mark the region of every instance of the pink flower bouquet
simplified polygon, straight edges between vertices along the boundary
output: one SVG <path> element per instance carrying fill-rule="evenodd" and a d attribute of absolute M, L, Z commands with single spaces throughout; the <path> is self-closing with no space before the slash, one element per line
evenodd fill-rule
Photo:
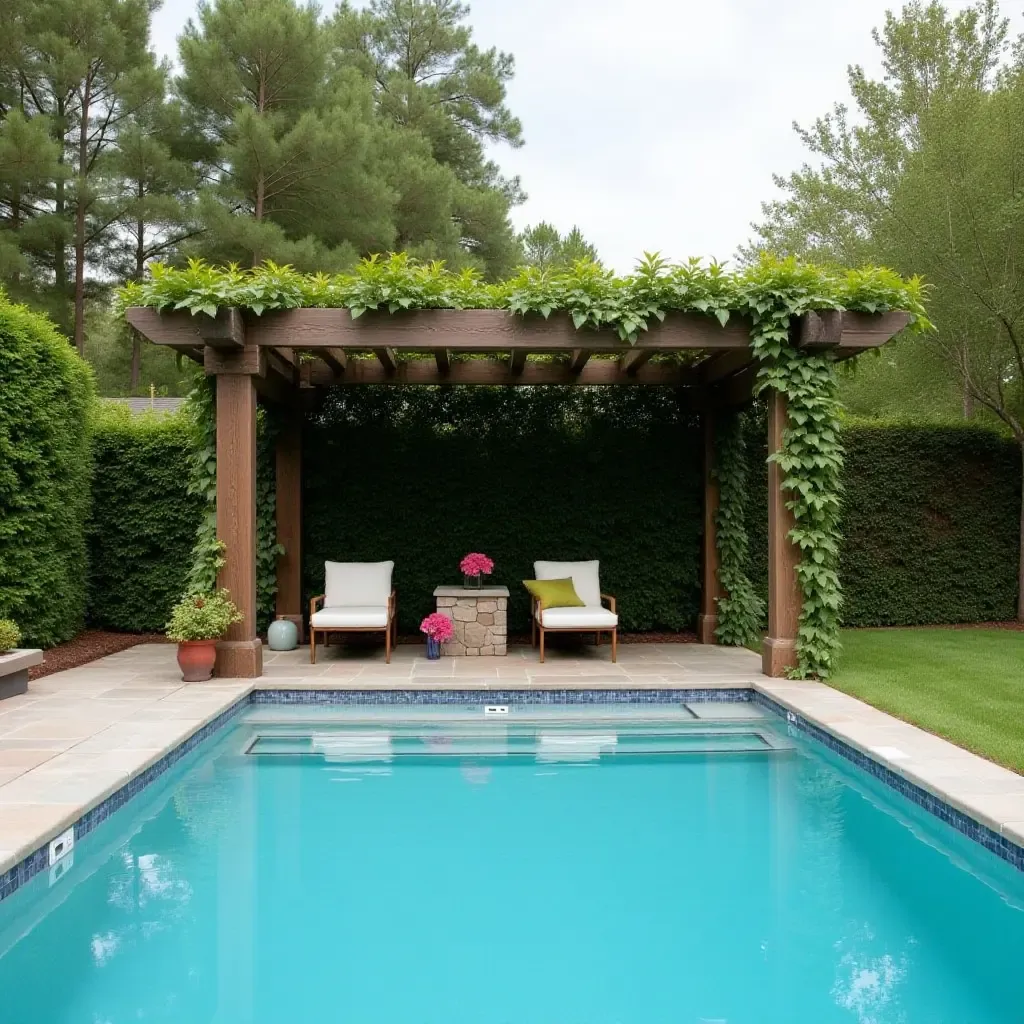
<path fill-rule="evenodd" d="M 480 553 L 469 553 L 460 561 L 460 569 L 464 576 L 470 576 L 477 577 L 481 575 L 488 575 L 493 572 L 494 564 L 493 560 L 484 554 Z"/>
<path fill-rule="evenodd" d="M 441 643 L 446 643 L 450 641 L 455 633 L 452 620 L 442 613 L 434 612 L 422 620 L 419 630 L 430 638 Z"/>

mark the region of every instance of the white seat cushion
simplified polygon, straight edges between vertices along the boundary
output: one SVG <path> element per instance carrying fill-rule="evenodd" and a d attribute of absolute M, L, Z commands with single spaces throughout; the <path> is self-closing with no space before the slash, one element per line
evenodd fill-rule
<path fill-rule="evenodd" d="M 599 578 L 599 560 L 573 562 L 539 561 L 534 562 L 535 578 L 539 580 L 560 579 L 571 578 L 577 594 L 588 608 L 601 608 L 601 592 Z"/>
<path fill-rule="evenodd" d="M 537 613 L 537 618 L 545 628 L 558 629 L 609 629 L 617 627 L 618 616 L 605 608 L 585 607 L 563 607 L 546 609 Z"/>
<path fill-rule="evenodd" d="M 392 589 L 391 584 L 394 561 L 341 563 L 327 561 L 325 565 L 325 608 L 387 606 Z"/>
<path fill-rule="evenodd" d="M 347 627 L 352 628 L 375 628 L 388 626 L 388 609 L 386 605 L 325 607 L 312 614 L 310 622 L 313 628 Z"/>

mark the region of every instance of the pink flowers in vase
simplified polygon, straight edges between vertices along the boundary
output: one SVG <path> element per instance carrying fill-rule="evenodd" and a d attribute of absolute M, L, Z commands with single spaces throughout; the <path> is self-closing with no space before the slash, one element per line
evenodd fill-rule
<path fill-rule="evenodd" d="M 481 575 L 488 575 L 493 572 L 494 564 L 493 560 L 484 554 L 479 552 L 466 554 L 460 563 L 460 569 L 464 576 L 473 577 L 478 577 Z"/>
<path fill-rule="evenodd" d="M 454 635 L 453 621 L 447 616 L 438 612 L 434 612 L 422 620 L 420 630 L 431 639 L 441 643 L 448 643 Z"/>

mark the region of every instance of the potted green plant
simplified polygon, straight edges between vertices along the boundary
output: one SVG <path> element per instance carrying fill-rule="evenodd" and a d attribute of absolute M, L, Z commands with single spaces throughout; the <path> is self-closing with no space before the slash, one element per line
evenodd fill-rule
<path fill-rule="evenodd" d="M 211 678 L 216 658 L 216 642 L 224 636 L 231 624 L 241 621 L 243 617 L 225 589 L 209 593 L 185 596 L 173 609 L 166 630 L 166 637 L 178 643 L 177 660 L 183 674 L 183 680 L 189 682 L 205 681 Z"/>

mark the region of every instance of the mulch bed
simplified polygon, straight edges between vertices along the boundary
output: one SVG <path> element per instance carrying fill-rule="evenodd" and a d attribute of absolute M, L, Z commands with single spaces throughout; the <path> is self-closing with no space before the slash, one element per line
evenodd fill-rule
<path fill-rule="evenodd" d="M 129 634 L 97 630 L 86 630 L 68 642 L 56 646 L 45 651 L 43 664 L 29 669 L 30 681 L 59 671 L 77 667 L 105 656 L 125 650 L 138 644 L 167 642 L 163 634 Z"/>

